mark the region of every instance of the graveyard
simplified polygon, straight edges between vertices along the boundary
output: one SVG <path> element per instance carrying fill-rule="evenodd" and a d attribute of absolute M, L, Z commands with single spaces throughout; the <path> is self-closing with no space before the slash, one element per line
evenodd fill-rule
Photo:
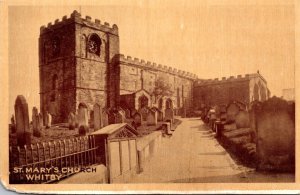
<path fill-rule="evenodd" d="M 28 105 L 25 95 L 19 95 L 13 100 L 14 110 L 9 127 L 9 161 L 10 183 L 98 183 L 183 182 L 245 182 L 245 177 L 247 182 L 293 182 L 295 178 L 295 102 L 272 96 L 265 79 L 257 70 L 257 73 L 210 79 L 202 79 L 194 74 L 129 56 L 125 57 L 119 50 L 119 33 L 117 25 L 101 24 L 99 20 L 91 21 L 91 17 L 82 18 L 80 13 L 75 10 L 72 14 L 40 28 L 39 46 L 40 105 Z M 47 167 L 55 180 L 43 180 L 38 175 L 36 180 L 28 180 L 27 169 L 39 169 Z M 82 172 L 65 172 L 63 168 L 89 168 L 97 170 L 93 175 Z M 277 176 L 271 172 L 284 174 Z"/>

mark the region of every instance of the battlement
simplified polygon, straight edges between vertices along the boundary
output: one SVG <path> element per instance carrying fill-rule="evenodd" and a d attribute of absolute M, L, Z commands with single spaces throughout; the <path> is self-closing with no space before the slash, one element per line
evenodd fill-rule
<path fill-rule="evenodd" d="M 122 54 L 119 54 L 120 60 L 122 62 L 123 62 L 139 66 L 143 67 L 146 69 L 150 69 L 176 75 L 179 76 L 195 80 L 196 78 L 197 80 L 197 75 L 185 71 L 179 70 L 178 70 L 175 68 L 163 65 L 148 61 L 146 62 L 145 60 L 136 58 L 132 59 L 132 57 L 130 56 L 126 56 Z"/>
<path fill-rule="evenodd" d="M 58 19 L 55 20 L 53 25 L 51 22 L 46 25 L 48 26 L 41 26 L 40 29 L 40 34 L 43 34 L 54 29 L 59 28 L 67 24 L 69 24 L 73 22 L 93 28 L 106 32 L 116 35 L 118 35 L 118 26 L 115 24 L 114 23 L 111 27 L 109 23 L 105 22 L 103 23 L 105 24 L 101 24 L 101 22 L 99 19 L 95 19 L 93 22 L 92 19 L 90 16 L 86 16 L 85 18 L 82 18 L 80 13 L 75 10 L 72 13 L 69 18 L 67 16 L 63 16 L 61 21 Z"/>
<path fill-rule="evenodd" d="M 259 77 L 261 77 L 265 82 L 265 80 L 259 73 L 255 73 L 253 74 L 249 74 L 233 76 L 225 77 L 220 78 L 222 79 L 217 78 L 211 79 L 199 79 L 195 82 L 196 86 L 199 86 L 211 84 L 217 84 L 230 82 L 237 81 L 249 80 L 250 78 Z"/>

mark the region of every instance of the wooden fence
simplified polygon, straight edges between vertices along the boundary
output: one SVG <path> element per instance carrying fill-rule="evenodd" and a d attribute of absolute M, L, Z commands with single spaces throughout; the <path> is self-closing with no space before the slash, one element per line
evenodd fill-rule
<path fill-rule="evenodd" d="M 15 146 L 11 146 L 9 152 L 10 166 L 10 183 L 46 183 L 53 182 L 53 180 L 45 180 L 45 178 L 40 178 L 36 180 L 28 180 L 28 174 L 39 174 L 43 173 L 52 174 L 60 174 L 62 178 L 70 175 L 75 173 L 74 170 L 75 168 L 79 169 L 93 165 L 97 164 L 104 163 L 105 159 L 105 156 L 96 155 L 97 148 L 95 144 L 95 139 L 93 135 L 89 135 L 87 136 L 83 136 L 59 140 L 57 141 L 43 142 L 29 145 L 29 146 L 24 145 L 24 147 Z M 63 172 L 62 170 L 68 168 L 71 170 Z"/>

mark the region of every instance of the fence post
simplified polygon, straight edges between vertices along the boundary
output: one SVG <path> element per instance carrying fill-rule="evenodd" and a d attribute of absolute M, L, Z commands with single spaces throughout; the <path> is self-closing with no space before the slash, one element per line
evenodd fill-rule
<path fill-rule="evenodd" d="M 50 168 L 52 166 L 52 162 L 51 149 L 51 143 L 49 140 L 48 144 L 49 148 L 49 154 Z"/>
<path fill-rule="evenodd" d="M 62 142 L 64 146 L 63 148 L 64 154 L 64 159 L 65 161 L 64 166 L 67 167 L 68 165 L 66 153 L 66 141 L 67 140 L 63 139 L 63 142 Z"/>
<path fill-rule="evenodd" d="M 44 167 L 46 167 L 46 156 L 45 149 L 46 145 L 44 141 L 42 144 L 43 148 L 44 162 Z"/>
<path fill-rule="evenodd" d="M 27 147 L 25 143 L 24 147 L 25 153 L 25 165 L 27 165 Z"/>

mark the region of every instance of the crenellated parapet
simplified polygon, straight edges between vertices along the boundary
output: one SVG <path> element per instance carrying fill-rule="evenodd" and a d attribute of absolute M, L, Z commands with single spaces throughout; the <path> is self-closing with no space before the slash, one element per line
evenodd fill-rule
<path fill-rule="evenodd" d="M 49 22 L 47 26 L 41 26 L 40 29 L 40 34 L 44 34 L 45 33 L 50 32 L 55 29 L 65 26 L 67 24 L 75 23 L 87 26 L 98 30 L 116 35 L 118 35 L 118 26 L 115 24 L 114 23 L 111 27 L 109 23 L 105 22 L 104 21 L 103 25 L 99 19 L 95 19 L 94 22 L 90 16 L 86 16 L 85 18 L 82 18 L 80 13 L 75 10 L 74 10 L 70 17 L 64 16 L 63 16 L 61 20 L 57 19 L 53 23 Z"/>
<path fill-rule="evenodd" d="M 141 67 L 142 68 L 151 70 L 164 72 L 182 77 L 190 79 L 195 80 L 198 78 L 196 74 L 193 74 L 185 71 L 179 70 L 175 69 L 177 68 L 170 67 L 152 62 L 148 61 L 146 62 L 145 60 L 136 58 L 133 59 L 131 56 L 126 56 L 122 54 L 119 54 L 120 61 L 124 63 L 127 63 L 132 65 Z"/>
<path fill-rule="evenodd" d="M 242 81 L 248 80 L 254 77 L 261 77 L 265 82 L 265 80 L 260 74 L 256 73 L 252 74 L 249 74 L 233 76 L 219 78 L 209 79 L 199 79 L 195 82 L 195 86 L 201 86 L 213 84 L 219 84 L 231 82 Z"/>

